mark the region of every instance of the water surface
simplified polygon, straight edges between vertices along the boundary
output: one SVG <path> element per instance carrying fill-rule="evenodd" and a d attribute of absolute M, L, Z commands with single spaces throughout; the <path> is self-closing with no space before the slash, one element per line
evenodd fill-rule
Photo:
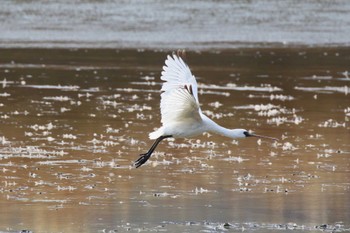
<path fill-rule="evenodd" d="M 137 169 L 130 165 L 153 144 L 148 138 L 148 133 L 159 126 L 160 73 L 167 51 L 95 49 L 0 49 L 0 182 L 0 231 L 29 230 L 35 232 L 111 232 L 115 230 L 182 232 L 235 232 L 248 231 L 271 232 L 292 229 L 296 232 L 344 232 L 350 230 L 350 176 L 349 155 L 350 128 L 349 67 L 350 51 L 348 47 L 330 48 L 297 48 L 259 48 L 226 50 L 207 52 L 188 51 L 188 62 L 199 83 L 199 98 L 203 112 L 225 127 L 250 129 L 257 133 L 280 138 L 279 142 L 263 141 L 254 139 L 234 140 L 215 135 L 206 134 L 197 138 L 163 141 L 147 164 Z"/>
<path fill-rule="evenodd" d="M 214 0 L 200 1 L 187 1 L 175 0 L 166 3 L 156 0 L 142 0 L 120 1 L 111 0 L 97 1 L 52 1 L 44 0 L 42 1 L 4 1 L 0 9 L 0 47 L 56 47 L 125 48 L 196 48 L 205 49 L 212 48 L 261 47 L 267 44 L 290 45 L 349 45 L 350 17 L 350 2 L 346 0 L 312 0 L 308 1 L 292 0 L 218 1 Z"/>

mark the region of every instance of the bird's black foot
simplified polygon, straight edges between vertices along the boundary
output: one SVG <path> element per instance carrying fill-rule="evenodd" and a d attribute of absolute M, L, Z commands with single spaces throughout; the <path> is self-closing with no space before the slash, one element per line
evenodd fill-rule
<path fill-rule="evenodd" d="M 140 154 L 140 158 L 134 162 L 134 166 L 137 168 L 144 164 L 150 157 L 157 146 L 160 142 L 161 141 L 165 138 L 173 137 L 171 135 L 167 135 L 165 136 L 161 136 L 158 138 L 156 140 L 153 144 L 152 146 L 147 153 L 143 154 Z"/>
<path fill-rule="evenodd" d="M 150 153 L 146 153 L 144 154 L 140 154 L 140 158 L 134 162 L 134 166 L 137 168 L 144 164 L 150 157 L 151 154 Z"/>

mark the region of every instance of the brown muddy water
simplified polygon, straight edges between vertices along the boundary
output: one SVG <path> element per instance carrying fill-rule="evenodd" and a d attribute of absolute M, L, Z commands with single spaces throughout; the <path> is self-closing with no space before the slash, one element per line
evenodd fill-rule
<path fill-rule="evenodd" d="M 165 57 L 170 52 L 162 51 L 97 49 L 1 49 L 0 54 L 0 231 L 9 232 L 25 230 L 35 232 L 111 232 L 120 231 L 201 232 L 277 232 L 293 230 L 297 232 L 344 232 L 350 230 L 350 93 L 350 48 L 258 48 L 215 51 L 188 51 L 188 61 L 194 75 L 198 78 L 201 107 L 205 114 L 226 127 L 251 129 L 257 133 L 280 138 L 278 142 L 264 141 L 253 139 L 234 140 L 215 135 L 206 134 L 197 138 L 169 140 L 162 142 L 148 163 L 137 169 L 130 166 L 140 153 L 146 152 L 152 143 L 148 138 L 148 133 L 160 126 L 159 99 L 160 73 Z"/>

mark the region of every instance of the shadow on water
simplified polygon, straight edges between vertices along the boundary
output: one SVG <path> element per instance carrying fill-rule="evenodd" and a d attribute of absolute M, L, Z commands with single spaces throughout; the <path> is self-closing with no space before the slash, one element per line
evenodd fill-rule
<path fill-rule="evenodd" d="M 215 135 L 206 134 L 197 138 L 163 141 L 147 164 L 138 169 L 131 168 L 132 162 L 152 144 L 147 134 L 160 124 L 159 106 L 160 72 L 167 52 L 102 49 L 1 49 L 0 54 L 0 183 L 0 230 L 8 231 L 31 230 L 35 232 L 110 231 L 141 230 L 178 232 L 195 231 L 213 232 L 255 230 L 262 232 L 293 230 L 297 232 L 319 231 L 340 232 L 349 230 L 350 180 L 349 171 L 350 139 L 349 68 L 350 48 L 295 48 L 268 48 L 240 49 L 212 52 L 188 51 L 189 65 L 198 79 L 201 107 L 205 114 L 226 127 L 252 129 L 255 133 L 281 138 L 278 142 L 263 141 L 254 139 L 234 140 Z"/>

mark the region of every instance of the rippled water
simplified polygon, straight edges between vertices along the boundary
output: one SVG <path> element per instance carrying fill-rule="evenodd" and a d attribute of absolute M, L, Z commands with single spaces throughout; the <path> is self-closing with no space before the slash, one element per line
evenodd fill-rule
<path fill-rule="evenodd" d="M 40 1 L 7 1 L 0 7 L 0 47 L 73 47 L 144 48 L 212 48 L 221 48 L 221 49 L 271 44 L 336 45 L 349 45 L 350 17 L 350 2 L 346 0 L 311 0 L 307 1 L 293 0 L 216 1 L 218 0 L 190 1 L 174 0 L 166 3 L 158 0 L 133 0 L 123 1 L 117 0 L 55 1 L 44 0 Z"/>
<path fill-rule="evenodd" d="M 349 164 L 350 148 L 349 48 L 260 48 L 227 50 L 212 52 L 188 51 L 189 66 L 198 78 L 201 107 L 208 116 L 226 127 L 252 129 L 255 133 L 281 138 L 278 142 L 263 141 L 254 139 L 232 140 L 216 135 L 206 134 L 197 138 L 163 141 L 147 164 L 137 169 L 130 166 L 140 153 L 146 152 L 152 143 L 148 138 L 148 133 L 160 125 L 159 105 L 160 73 L 167 52 L 159 51 L 96 49 L 1 49 L 0 54 L 0 214 L 0 231 L 29 230 L 35 232 L 100 232 L 127 231 L 205 232 L 242 231 L 276 232 L 292 229 L 296 232 L 330 231 L 343 232 L 350 230 L 350 168 Z"/>

